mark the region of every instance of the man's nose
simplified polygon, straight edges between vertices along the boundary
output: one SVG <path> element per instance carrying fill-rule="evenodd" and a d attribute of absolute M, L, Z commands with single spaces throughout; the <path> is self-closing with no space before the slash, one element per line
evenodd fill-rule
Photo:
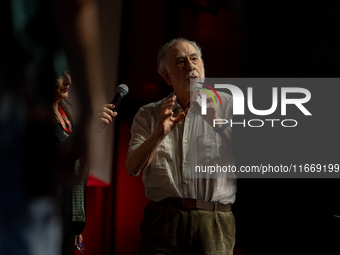
<path fill-rule="evenodd" d="M 188 62 L 187 67 L 188 65 L 188 71 L 192 71 L 196 69 L 195 65 L 194 65 L 190 59 L 188 59 L 187 64 Z"/>

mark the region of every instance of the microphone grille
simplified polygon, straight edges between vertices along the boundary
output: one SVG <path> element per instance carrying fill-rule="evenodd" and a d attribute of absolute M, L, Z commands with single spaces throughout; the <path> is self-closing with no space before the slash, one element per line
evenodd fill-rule
<path fill-rule="evenodd" d="M 125 96 L 129 91 L 129 90 L 128 86 L 124 84 L 120 84 L 117 89 L 117 92 L 121 94 L 121 96 Z"/>

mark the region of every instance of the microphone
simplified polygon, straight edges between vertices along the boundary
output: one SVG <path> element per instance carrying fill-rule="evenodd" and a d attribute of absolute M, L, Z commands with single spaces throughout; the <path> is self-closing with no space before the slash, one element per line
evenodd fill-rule
<path fill-rule="evenodd" d="M 122 100 L 125 95 L 129 92 L 129 90 L 128 86 L 124 84 L 120 84 L 117 89 L 117 91 L 114 97 L 110 103 L 114 105 L 115 107 L 111 110 L 115 112 L 116 112 L 118 107 L 118 106 Z M 103 123 L 101 127 L 98 128 L 97 132 L 100 133 L 101 133 L 104 128 L 105 128 L 107 124 L 105 123 Z"/>

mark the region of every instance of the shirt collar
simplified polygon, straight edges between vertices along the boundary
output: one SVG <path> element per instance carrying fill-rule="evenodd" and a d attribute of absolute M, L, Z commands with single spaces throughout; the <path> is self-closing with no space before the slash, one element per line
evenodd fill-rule
<path fill-rule="evenodd" d="M 179 113 L 184 112 L 184 111 L 178 101 L 178 97 L 176 97 L 176 99 L 174 103 L 173 110 L 175 116 L 177 116 Z M 175 92 L 174 92 L 170 94 L 170 98 L 171 97 L 175 95 Z"/>

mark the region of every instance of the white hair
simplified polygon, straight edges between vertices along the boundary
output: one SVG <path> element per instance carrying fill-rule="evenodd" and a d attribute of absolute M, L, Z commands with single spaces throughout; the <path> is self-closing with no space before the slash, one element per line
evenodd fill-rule
<path fill-rule="evenodd" d="M 157 57 L 158 67 L 158 72 L 161 76 L 162 74 L 163 69 L 167 68 L 166 65 L 166 53 L 169 47 L 172 45 L 177 42 L 186 42 L 191 44 L 197 51 L 200 59 L 202 58 L 202 53 L 201 49 L 195 41 L 191 41 L 187 39 L 183 38 L 176 38 L 178 39 L 173 39 L 167 43 L 161 48 Z"/>

